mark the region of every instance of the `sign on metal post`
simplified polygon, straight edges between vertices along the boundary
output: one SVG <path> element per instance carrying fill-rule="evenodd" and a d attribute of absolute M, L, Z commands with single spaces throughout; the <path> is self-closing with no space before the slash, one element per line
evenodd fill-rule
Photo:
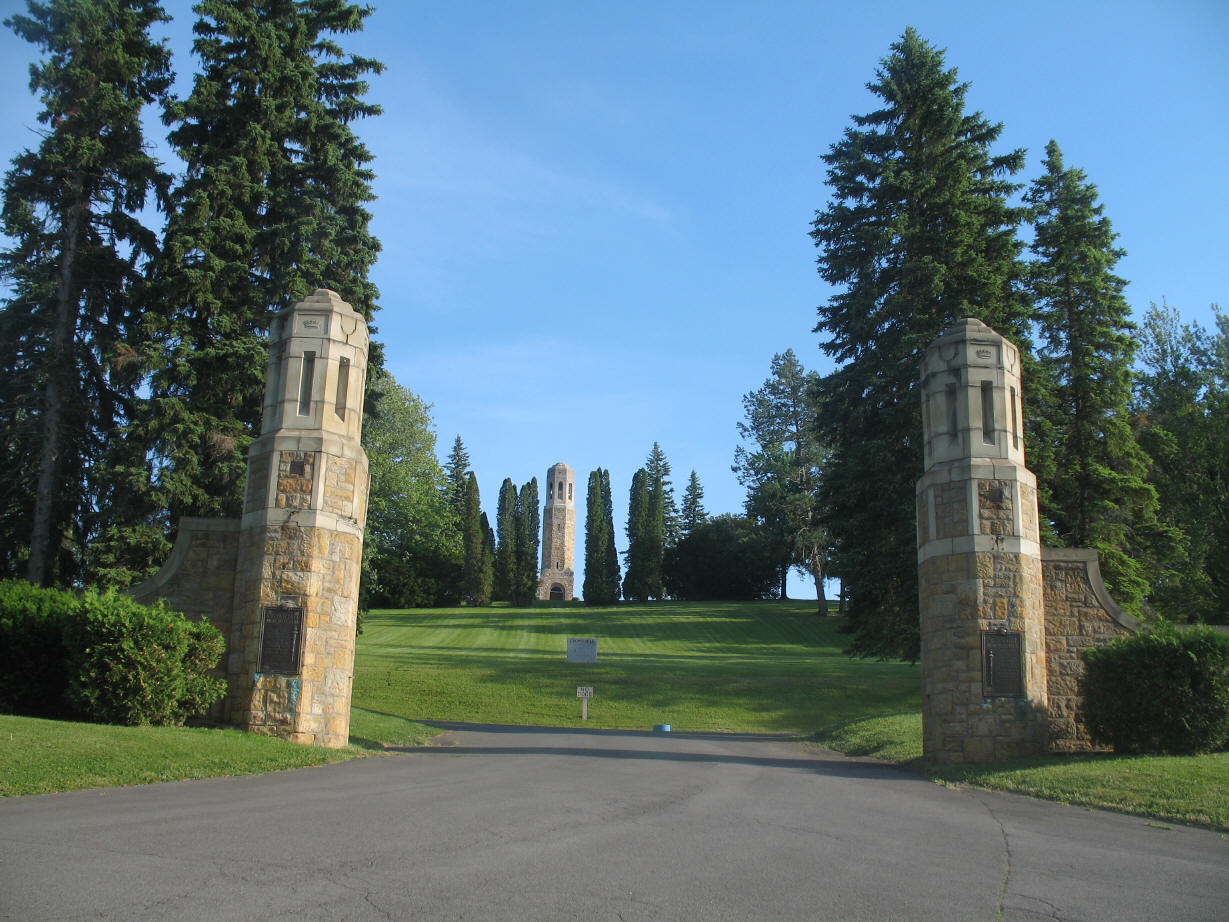
<path fill-rule="evenodd" d="M 588 701 L 593 695 L 593 687 L 589 686 L 577 686 L 577 697 L 581 699 L 582 703 L 582 720 L 587 720 L 587 705 Z"/>

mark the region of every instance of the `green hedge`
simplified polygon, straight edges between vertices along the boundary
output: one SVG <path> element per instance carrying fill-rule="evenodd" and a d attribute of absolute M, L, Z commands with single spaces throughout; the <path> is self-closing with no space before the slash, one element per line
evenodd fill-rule
<path fill-rule="evenodd" d="M 131 725 L 181 724 L 187 717 L 203 714 L 224 692 L 224 682 L 209 675 L 224 653 L 224 639 L 219 631 L 207 622 L 193 623 L 159 605 L 147 607 L 113 591 L 73 593 L 37 588 L 18 580 L 0 584 L 0 710 L 15 714 L 59 717 Z"/>
<path fill-rule="evenodd" d="M 1229 637 L 1204 628 L 1179 631 L 1168 625 L 1151 632 L 1130 636 L 1082 653 L 1087 670 L 1081 685 L 1085 717 L 1093 740 L 1112 746 L 1117 753 L 1155 752 L 1185 754 L 1229 749 Z"/>

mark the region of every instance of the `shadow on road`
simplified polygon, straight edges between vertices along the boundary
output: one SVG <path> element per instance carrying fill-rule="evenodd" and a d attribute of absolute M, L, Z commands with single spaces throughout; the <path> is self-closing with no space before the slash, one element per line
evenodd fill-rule
<path fill-rule="evenodd" d="M 912 774 L 889 765 L 841 756 L 827 758 L 820 750 L 813 756 L 788 757 L 772 755 L 745 754 L 735 751 L 696 751 L 687 747 L 688 743 L 724 743 L 744 749 L 749 746 L 798 742 L 800 738 L 790 735 L 688 732 L 668 734 L 650 731 L 641 731 L 476 724 L 446 721 L 420 721 L 441 730 L 527 737 L 536 736 L 593 737 L 594 745 L 555 745 L 541 744 L 505 745 L 456 745 L 448 740 L 424 747 L 387 747 L 386 751 L 439 757 L 469 755 L 508 756 L 559 756 L 706 764 L 729 764 L 803 771 L 837 777 L 871 780 L 899 780 Z M 654 740 L 658 746 L 639 748 L 633 743 Z M 624 746 L 605 745 L 616 740 L 624 740 L 634 745 Z M 917 780 L 924 781 L 923 775 L 916 775 Z"/>

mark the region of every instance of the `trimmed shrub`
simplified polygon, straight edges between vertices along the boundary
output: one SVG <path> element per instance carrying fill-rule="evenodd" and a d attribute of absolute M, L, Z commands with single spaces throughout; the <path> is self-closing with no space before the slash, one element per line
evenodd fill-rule
<path fill-rule="evenodd" d="M 63 641 L 64 626 L 80 604 L 75 594 L 36 587 L 23 580 L 0 581 L 0 712 L 39 717 L 67 717 L 64 695 L 67 684 L 67 653 Z"/>
<path fill-rule="evenodd" d="M 1205 628 L 1179 631 L 1167 624 L 1156 631 L 1126 637 L 1082 654 L 1087 669 L 1081 685 L 1085 717 L 1093 740 L 1111 745 L 1117 753 L 1155 752 L 1185 754 L 1229 749 L 1229 637 Z"/>
<path fill-rule="evenodd" d="M 13 669 L 5 676 L 0 709 L 13 713 L 68 717 L 96 722 L 135 725 L 181 724 L 186 717 L 204 713 L 224 692 L 224 682 L 209 675 L 224 653 L 224 638 L 209 622 L 191 622 L 159 605 L 148 607 L 112 590 L 101 594 L 91 589 L 81 594 L 39 589 L 15 581 L 0 584 L 0 663 Z"/>

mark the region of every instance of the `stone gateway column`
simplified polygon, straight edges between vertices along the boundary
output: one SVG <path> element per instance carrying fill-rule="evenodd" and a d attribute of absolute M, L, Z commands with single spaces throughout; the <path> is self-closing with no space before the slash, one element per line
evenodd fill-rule
<path fill-rule="evenodd" d="M 560 462 L 548 469 L 545 488 L 546 494 L 542 517 L 541 566 L 538 596 L 539 600 L 568 601 L 574 599 L 574 563 L 576 514 L 574 494 L 575 486 L 575 472 L 567 464 Z"/>
<path fill-rule="evenodd" d="M 299 742 L 337 748 L 347 745 L 353 671 L 358 590 L 368 489 L 368 463 L 360 441 L 369 332 L 363 318 L 333 292 L 322 289 L 277 315 L 272 324 L 261 436 L 250 447 L 244 512 L 240 525 L 232 625 L 226 667 L 228 684 L 227 707 L 230 721 L 242 727 Z"/>
<path fill-rule="evenodd" d="M 964 319 L 947 330 L 926 350 L 921 371 L 925 472 L 917 486 L 917 503 L 924 753 L 926 759 L 943 764 L 975 763 L 1043 754 L 1047 748 L 1047 701 L 1045 623 L 1035 476 L 1024 467 L 1020 357 L 1016 347 L 977 319 Z"/>

